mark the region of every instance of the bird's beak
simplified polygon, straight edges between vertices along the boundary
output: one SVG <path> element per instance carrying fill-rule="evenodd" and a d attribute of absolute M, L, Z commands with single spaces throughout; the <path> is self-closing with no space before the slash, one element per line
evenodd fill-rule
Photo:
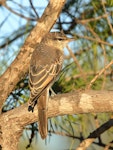
<path fill-rule="evenodd" d="M 74 38 L 69 38 L 69 42 L 74 41 L 76 39 Z"/>

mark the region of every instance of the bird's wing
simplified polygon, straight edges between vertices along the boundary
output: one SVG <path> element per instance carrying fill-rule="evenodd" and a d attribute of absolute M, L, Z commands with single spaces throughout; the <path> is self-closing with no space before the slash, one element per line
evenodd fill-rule
<path fill-rule="evenodd" d="M 29 82 L 31 93 L 29 103 L 29 105 L 32 105 L 34 103 L 34 99 L 39 97 L 44 90 L 46 88 L 52 83 L 58 74 L 61 69 L 63 56 L 62 57 L 62 53 L 58 50 L 56 48 L 54 49 L 50 47 L 46 47 L 47 54 L 45 57 L 45 53 L 40 53 L 39 50 L 35 50 L 32 56 L 31 61 L 29 72 Z M 52 51 L 49 50 L 53 49 L 52 50 Z"/>

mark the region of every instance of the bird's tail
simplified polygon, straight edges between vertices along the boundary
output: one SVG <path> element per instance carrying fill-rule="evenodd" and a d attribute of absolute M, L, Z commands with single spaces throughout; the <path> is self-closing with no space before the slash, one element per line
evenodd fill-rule
<path fill-rule="evenodd" d="M 47 115 L 47 109 L 48 95 L 48 89 L 45 89 L 45 90 L 39 98 L 38 101 L 38 106 L 37 104 L 38 108 L 38 117 L 39 131 L 42 139 L 45 139 L 47 135 L 48 130 L 47 129 L 48 122 Z"/>

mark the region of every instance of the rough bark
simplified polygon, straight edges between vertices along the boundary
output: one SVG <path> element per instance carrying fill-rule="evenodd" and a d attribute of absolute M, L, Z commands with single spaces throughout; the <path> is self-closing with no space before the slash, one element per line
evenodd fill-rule
<path fill-rule="evenodd" d="M 76 91 L 76 92 L 58 95 L 54 96 L 56 97 L 51 97 L 48 104 L 48 117 L 63 116 L 61 115 L 69 114 L 88 113 L 92 112 L 96 113 L 105 112 L 113 112 L 113 95 L 112 91 Z M 12 149 L 10 150 L 15 150 L 19 140 L 19 138 L 23 130 L 24 126 L 37 121 L 38 115 L 37 109 L 36 107 L 33 113 L 27 111 L 27 104 L 25 104 L 21 106 L 5 113 L 0 116 L 0 125 L 2 129 L 2 137 L 3 141 L 0 144 L 2 143 L 2 146 L 5 148 L 2 150 L 7 150 Z"/>

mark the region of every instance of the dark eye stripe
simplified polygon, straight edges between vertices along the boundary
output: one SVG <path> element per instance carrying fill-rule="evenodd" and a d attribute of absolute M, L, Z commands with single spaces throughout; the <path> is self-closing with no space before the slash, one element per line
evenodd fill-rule
<path fill-rule="evenodd" d="M 58 38 L 54 38 L 54 40 L 57 40 L 61 41 L 66 40 L 66 39 L 62 37 L 63 38 L 60 37 Z"/>

